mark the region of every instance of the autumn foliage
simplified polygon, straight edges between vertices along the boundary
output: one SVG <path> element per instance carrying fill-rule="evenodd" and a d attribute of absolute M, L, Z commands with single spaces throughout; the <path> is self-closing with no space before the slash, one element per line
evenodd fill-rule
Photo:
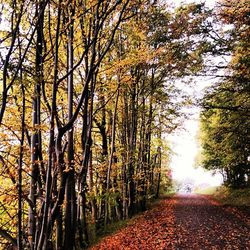
<path fill-rule="evenodd" d="M 68 0 L 0 1 L 1 16 L 0 35 L 0 71 L 1 86 L 0 103 L 0 248 L 37 249 L 84 249 L 112 223 L 121 220 L 125 220 L 146 209 L 148 201 L 158 197 L 161 191 L 171 185 L 171 175 L 169 175 L 169 165 L 171 150 L 165 137 L 180 127 L 184 119 L 183 108 L 194 102 L 182 88 L 191 81 L 191 77 L 202 74 L 209 68 L 206 64 L 208 55 L 214 55 L 224 49 L 233 57 L 231 65 L 235 77 L 248 74 L 248 59 L 242 55 L 248 41 L 238 22 L 231 37 L 236 34 L 234 48 L 213 37 L 215 31 L 219 26 L 212 23 L 214 13 L 203 4 L 187 4 L 175 9 L 163 1 L 133 0 Z M 163 242 L 172 246 L 171 229 L 159 241 L 148 234 L 148 240 L 161 247 Z M 238 100 L 232 99 L 237 103 L 247 103 L 247 86 Z M 155 223 L 161 228 L 161 222 L 149 219 L 141 223 L 147 228 Z M 247 11 L 240 6 L 239 22 L 244 22 Z M 229 7 L 222 19 L 230 23 L 232 13 Z M 165 224 L 172 225 L 171 212 L 163 220 Z M 163 219 L 164 211 L 155 210 Z M 244 126 L 248 126 L 249 122 L 245 121 Z M 241 135 L 250 135 L 247 131 Z"/>

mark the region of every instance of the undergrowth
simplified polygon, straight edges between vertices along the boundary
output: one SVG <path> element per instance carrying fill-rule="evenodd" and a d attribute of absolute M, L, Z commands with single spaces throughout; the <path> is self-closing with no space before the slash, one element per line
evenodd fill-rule
<path fill-rule="evenodd" d="M 234 189 L 228 187 L 222 186 L 221 186 L 214 192 L 213 196 L 218 200 L 224 205 L 244 206 L 250 206 L 250 188 L 246 188 Z"/>
<path fill-rule="evenodd" d="M 211 187 L 203 189 L 196 190 L 196 192 L 194 193 L 205 195 L 210 195 L 214 197 L 217 200 L 224 205 L 243 206 L 250 206 L 250 188 L 242 188 L 236 189 L 224 186 L 219 186 L 221 187 Z"/>

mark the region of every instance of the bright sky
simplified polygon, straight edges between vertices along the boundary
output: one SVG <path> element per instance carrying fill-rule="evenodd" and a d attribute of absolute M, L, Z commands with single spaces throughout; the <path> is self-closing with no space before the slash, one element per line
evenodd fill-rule
<path fill-rule="evenodd" d="M 191 180 L 195 186 L 205 184 L 213 186 L 217 186 L 221 184 L 222 180 L 222 176 L 218 174 L 213 176 L 211 172 L 205 170 L 200 167 L 198 168 L 195 167 L 195 160 L 199 147 L 196 138 L 198 130 L 198 125 L 199 123 L 198 118 L 199 110 L 194 110 L 194 114 L 192 118 L 186 121 L 184 125 L 185 130 L 179 131 L 174 134 L 170 136 L 169 141 L 170 140 L 174 153 L 172 157 L 171 164 L 173 179 L 180 181 Z"/>
<path fill-rule="evenodd" d="M 184 123 L 183 129 L 176 132 L 167 138 L 170 141 L 171 147 L 174 153 L 171 160 L 170 166 L 172 170 L 173 178 L 179 181 L 191 180 L 194 185 L 197 186 L 202 184 L 206 184 L 208 186 L 219 186 L 222 182 L 222 176 L 219 174 L 214 175 L 213 173 L 206 170 L 200 167 L 197 168 L 195 160 L 197 156 L 200 146 L 197 138 L 199 130 L 199 115 L 200 109 L 198 108 L 187 109 L 188 114 L 192 113 Z M 211 84 L 211 81 L 205 81 L 205 78 L 202 83 L 200 78 L 194 89 L 191 87 L 187 91 L 194 96 L 201 95 L 201 94 L 205 87 Z"/>
<path fill-rule="evenodd" d="M 189 117 L 184 123 L 183 129 L 176 132 L 167 138 L 170 141 L 171 147 L 174 152 L 170 165 L 172 170 L 173 178 L 179 181 L 192 180 L 192 182 L 195 186 L 205 184 L 212 186 L 219 186 L 222 182 L 222 176 L 219 174 L 213 175 L 213 173 L 205 170 L 203 168 L 195 166 L 195 160 L 200 146 L 198 140 L 196 139 L 198 134 L 199 128 L 199 108 L 194 108 L 190 109 L 187 109 L 187 112 L 193 114 L 188 116 Z M 182 89 L 184 89 L 189 94 L 193 96 L 200 96 L 205 88 L 211 84 L 211 79 L 204 79 L 198 78 L 195 86 L 187 88 L 183 85 Z M 178 84 L 182 84 L 180 81 Z"/>
<path fill-rule="evenodd" d="M 197 0 L 171 0 L 168 2 L 172 2 L 176 5 L 180 5 L 182 3 L 188 3 L 196 2 L 200 3 L 198 2 L 203 2 L 205 1 Z M 217 0 L 205 0 L 206 5 L 212 7 L 213 7 L 216 1 Z"/>
<path fill-rule="evenodd" d="M 169 137 L 170 142 L 173 150 L 175 154 L 173 156 L 171 162 L 171 166 L 173 173 L 173 178 L 180 181 L 191 180 L 195 186 L 205 184 L 213 186 L 219 186 L 222 182 L 222 177 L 220 174 L 212 175 L 212 173 L 205 170 L 200 167 L 195 169 L 195 160 L 199 147 L 196 137 L 198 132 L 199 122 L 199 109 L 197 108 L 192 110 L 193 115 L 184 123 L 184 129 L 186 130 L 179 131 Z M 209 82 L 201 82 L 199 78 L 200 85 L 198 84 L 194 91 L 193 95 L 200 95 L 205 87 L 208 86 Z M 194 0 L 188 0 L 184 1 L 180 0 L 173 1 L 176 6 L 183 2 L 194 2 Z M 215 5 L 215 0 L 207 0 L 206 4 L 211 7 Z M 198 0 L 196 0 L 196 2 L 201 2 Z"/>

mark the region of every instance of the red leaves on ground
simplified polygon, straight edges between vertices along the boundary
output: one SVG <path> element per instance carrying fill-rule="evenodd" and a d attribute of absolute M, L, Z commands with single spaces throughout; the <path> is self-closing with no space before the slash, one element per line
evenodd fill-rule
<path fill-rule="evenodd" d="M 204 196 L 196 196 L 191 195 L 187 196 L 179 196 L 161 201 L 155 208 L 142 214 L 135 219 L 125 228 L 116 233 L 105 238 L 97 245 L 91 248 L 98 250 L 134 250 L 141 249 L 150 250 L 157 249 L 157 250 L 188 249 L 250 249 L 250 238 L 249 215 L 241 213 L 238 209 L 230 207 L 225 208 L 218 203 Z"/>
<path fill-rule="evenodd" d="M 172 238 L 174 233 L 174 221 L 173 208 L 175 201 L 174 199 L 167 199 L 162 201 L 153 209 L 146 212 L 139 216 L 131 223 L 125 228 L 121 230 L 117 233 L 113 235 L 107 237 L 99 244 L 90 249 L 102 250 L 106 249 L 113 250 L 132 250 L 143 249 L 147 250 L 158 249 L 173 249 L 173 242 Z"/>

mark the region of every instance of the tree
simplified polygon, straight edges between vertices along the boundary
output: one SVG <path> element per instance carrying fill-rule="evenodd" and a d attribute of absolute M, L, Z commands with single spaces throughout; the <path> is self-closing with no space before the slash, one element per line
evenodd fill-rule
<path fill-rule="evenodd" d="M 202 68 L 204 48 L 203 38 L 203 27 L 209 14 L 202 5 L 186 5 L 172 13 L 166 5 L 156 1 L 141 1 L 117 0 L 107 1 L 96 0 L 90 1 L 75 0 L 65 1 L 25 1 L 18 3 L 9 1 L 14 14 L 10 16 L 11 30 L 3 34 L 1 41 L 8 47 L 9 55 L 2 67 L 6 78 L 1 98 L 3 112 L 0 130 L 1 180 L 6 179 L 3 189 L 0 194 L 1 214 L 0 233 L 7 244 L 29 249 L 62 249 L 85 248 L 96 234 L 102 233 L 109 224 L 117 220 L 124 219 L 146 209 L 148 199 L 159 196 L 161 180 L 169 183 L 168 159 L 170 151 L 164 139 L 164 134 L 175 130 L 181 123 L 181 107 L 188 101 L 173 81 L 196 73 Z M 18 182 L 18 192 L 14 187 Z"/>
<path fill-rule="evenodd" d="M 249 89 L 249 54 L 247 48 L 249 44 L 247 37 L 249 34 L 249 26 L 247 22 L 248 8 L 245 0 L 236 3 L 225 1 L 221 1 L 217 14 L 225 24 L 233 25 L 229 30 L 224 32 L 225 39 L 229 37 L 231 43 L 227 49 L 231 54 L 232 59 L 228 65 L 226 71 L 229 76 L 211 88 L 208 89 L 203 101 L 204 110 L 202 116 L 202 132 L 203 152 L 204 158 L 203 163 L 206 168 L 219 169 L 223 171 L 225 178 L 225 183 L 235 187 L 243 186 L 247 185 L 247 180 L 249 180 L 249 163 L 248 159 L 249 153 Z M 237 22 L 232 21 L 237 19 Z"/>

